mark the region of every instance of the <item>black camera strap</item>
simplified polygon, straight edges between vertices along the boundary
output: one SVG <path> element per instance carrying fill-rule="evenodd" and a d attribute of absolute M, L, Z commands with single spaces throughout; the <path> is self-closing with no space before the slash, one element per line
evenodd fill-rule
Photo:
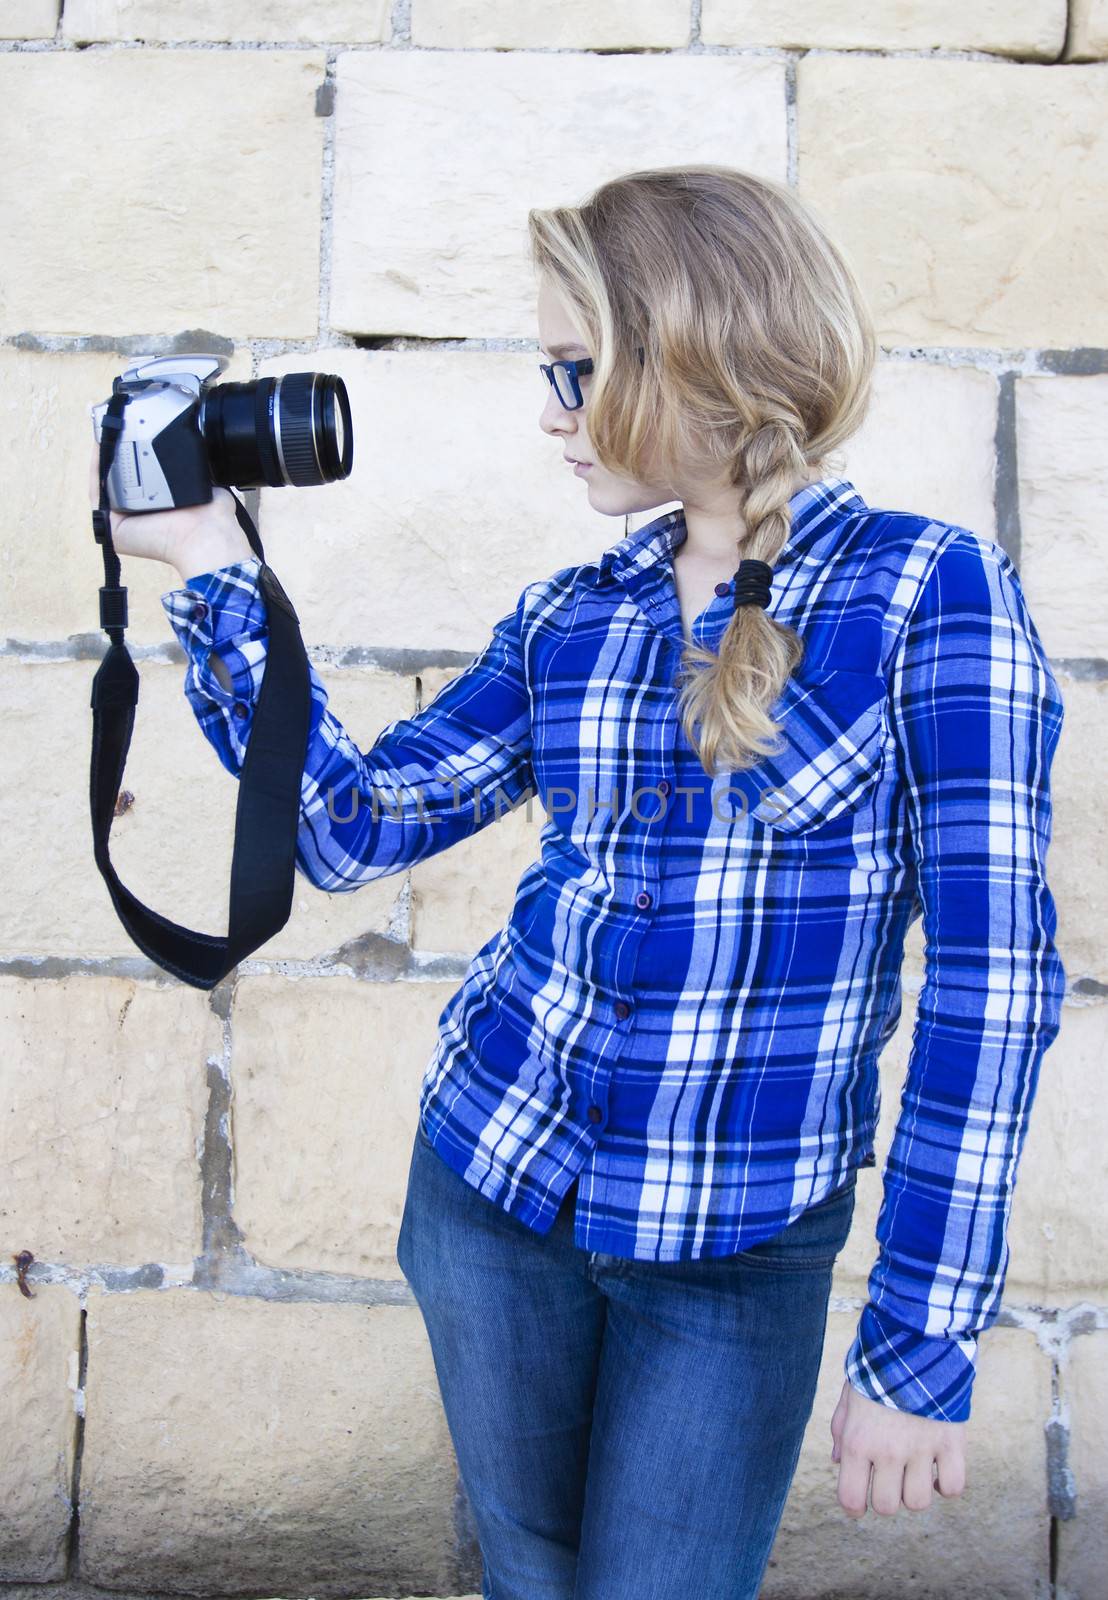
<path fill-rule="evenodd" d="M 99 464 L 100 504 L 92 513 L 94 534 L 104 553 L 105 583 L 100 589 L 100 624 L 112 641 L 92 681 L 93 730 L 90 787 L 94 854 L 120 919 L 137 946 L 153 961 L 185 982 L 207 991 L 286 924 L 292 908 L 302 780 L 309 728 L 311 695 L 308 663 L 296 611 L 268 564 L 256 527 L 236 496 L 236 517 L 260 563 L 260 583 L 267 605 L 268 641 L 263 677 L 239 780 L 226 937 L 189 930 L 148 907 L 123 885 L 110 860 L 109 838 L 131 739 L 138 696 L 139 675 L 123 638 L 127 622 L 127 588 L 120 584 L 120 561 L 112 543 L 107 478 L 117 446 L 128 396 L 117 390 L 108 403 L 102 422 Z"/>

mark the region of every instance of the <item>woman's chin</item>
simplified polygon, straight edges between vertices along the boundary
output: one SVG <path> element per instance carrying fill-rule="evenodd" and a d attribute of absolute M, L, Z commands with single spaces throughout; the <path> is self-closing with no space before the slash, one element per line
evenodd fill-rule
<path fill-rule="evenodd" d="M 596 467 L 592 472 L 586 475 L 586 486 L 590 506 L 602 514 L 617 517 L 627 516 L 634 511 L 636 496 L 619 485 L 605 484 L 596 480 Z"/>

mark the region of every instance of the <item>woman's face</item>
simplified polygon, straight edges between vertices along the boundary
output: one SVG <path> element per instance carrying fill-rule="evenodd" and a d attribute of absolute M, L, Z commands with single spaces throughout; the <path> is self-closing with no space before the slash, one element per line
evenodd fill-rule
<path fill-rule="evenodd" d="M 647 511 L 680 498 L 668 483 L 645 484 L 609 471 L 596 461 L 587 426 L 588 401 L 592 375 L 584 374 L 579 379 L 584 405 L 567 411 L 546 379 L 540 377 L 546 389 L 546 400 L 540 416 L 540 427 L 560 443 L 564 457 L 589 467 L 579 475 L 593 508 L 605 515 L 621 516 L 630 512 Z M 562 357 L 578 359 L 593 355 L 558 291 L 544 274 L 539 280 L 538 323 L 541 360 L 549 362 Z M 565 471 L 574 472 L 574 465 L 567 465 Z"/>

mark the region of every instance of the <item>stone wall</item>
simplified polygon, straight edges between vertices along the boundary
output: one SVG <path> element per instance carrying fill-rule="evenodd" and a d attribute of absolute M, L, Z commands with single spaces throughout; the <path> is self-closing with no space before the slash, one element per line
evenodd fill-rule
<path fill-rule="evenodd" d="M 1108 1042 L 1104 825 L 1096 810 L 1108 709 L 1108 268 L 1108 0 L 867 0 L 563 0 L 376 0 L 223 0 L 9 0 L 0 13 L 3 460 L 2 653 L 8 887 L 0 948 L 0 1600 L 48 1593 L 452 1594 L 480 1587 L 480 1562 L 419 1312 L 394 1259 L 421 1076 L 443 1008 L 477 947 L 503 923 L 544 816 L 521 811 L 411 871 L 329 898 L 299 877 L 287 927 L 209 995 L 176 982 L 142 957 L 123 930 L 92 858 L 88 803 L 89 685 L 108 641 L 97 625 L 102 566 L 87 506 L 88 408 L 138 352 L 225 351 L 231 380 L 305 368 L 342 373 L 356 414 L 356 472 L 345 484 L 263 495 L 252 509 L 338 713 L 362 748 L 466 665 L 527 581 L 596 554 L 624 531 L 598 519 L 542 432 L 526 208 L 581 198 L 596 181 L 630 167 L 714 159 L 789 181 L 820 211 L 857 264 L 882 340 L 875 403 L 845 467 L 869 503 L 929 513 L 979 529 L 1013 555 L 1066 699 L 1050 862 L 1069 986 L 1062 1033 L 1046 1058 L 1015 1199 L 1004 1309 L 982 1342 L 963 1498 L 855 1525 L 838 1509 L 828 1427 L 874 1252 L 874 1226 L 923 966 L 918 924 L 906 967 L 904 1020 L 882 1063 L 884 1126 L 836 1279 L 819 1397 L 763 1593 L 777 1600 L 959 1596 L 1101 1600 L 1108 1594 L 1108 1311 L 1103 1068 Z M 187 925 L 223 933 L 237 787 L 204 742 L 181 693 L 182 659 L 157 598 L 180 581 L 172 568 L 124 557 L 141 694 L 112 859 L 138 896 Z M 14 1257 L 33 1253 L 22 1293 Z"/>

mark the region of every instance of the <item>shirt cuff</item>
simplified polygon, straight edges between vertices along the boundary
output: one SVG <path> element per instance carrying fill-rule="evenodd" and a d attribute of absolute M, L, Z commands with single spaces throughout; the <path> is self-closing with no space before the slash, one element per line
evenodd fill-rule
<path fill-rule="evenodd" d="M 925 1335 L 892 1321 L 868 1302 L 862 1313 L 855 1337 L 847 1352 L 844 1365 L 847 1378 L 863 1395 L 887 1406 L 944 1421 L 961 1422 L 969 1418 L 978 1344 L 974 1336 L 962 1338 Z"/>
<path fill-rule="evenodd" d="M 264 664 L 267 624 L 265 600 L 259 585 L 260 559 L 253 556 L 189 578 L 184 586 L 166 592 L 159 597 L 168 620 L 189 661 L 187 688 L 220 706 L 251 708 L 257 698 Z"/>

